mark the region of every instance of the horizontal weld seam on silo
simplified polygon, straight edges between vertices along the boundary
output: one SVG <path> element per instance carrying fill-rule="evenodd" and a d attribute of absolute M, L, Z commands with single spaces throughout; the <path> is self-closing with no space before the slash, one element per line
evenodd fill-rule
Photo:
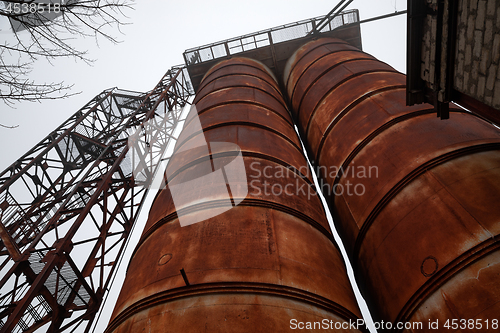
<path fill-rule="evenodd" d="M 235 85 L 230 87 L 218 88 L 212 91 L 205 95 L 199 100 L 195 103 L 198 103 L 207 97 L 221 90 L 225 90 L 237 88 L 242 88 L 247 89 L 258 90 L 272 97 L 277 101 L 287 110 L 289 110 L 288 109 L 284 101 L 277 98 L 272 94 L 260 88 L 256 87 L 240 85 Z M 282 97 L 281 94 L 280 97 Z"/>
<path fill-rule="evenodd" d="M 251 152 L 242 151 L 242 155 L 245 157 L 255 157 L 274 162 L 281 165 L 283 167 L 292 171 L 298 176 L 303 179 L 314 189 L 314 183 L 309 180 L 306 175 L 304 175 L 292 165 L 280 159 L 274 157 L 274 156 L 262 154 L 261 153 Z"/>
<path fill-rule="evenodd" d="M 215 105 L 212 107 L 204 109 L 200 112 L 198 113 L 198 117 L 206 112 L 210 111 L 215 108 L 225 106 L 229 104 L 235 105 L 233 104 L 243 104 L 250 105 L 271 111 L 274 115 L 278 116 L 288 124 L 288 125 L 293 126 L 293 125 L 290 120 L 286 118 L 282 115 L 276 112 L 272 109 L 262 104 L 257 104 L 252 102 L 244 101 L 236 101 L 232 102 L 227 102 L 220 104 Z M 184 128 L 188 128 L 186 127 L 196 118 L 192 117 L 188 122 L 184 124 Z M 185 143 L 185 139 L 180 146 Z"/>
<path fill-rule="evenodd" d="M 354 258 L 359 258 L 359 252 L 365 236 L 367 232 L 375 220 L 378 215 L 387 204 L 408 184 L 419 176 L 426 172 L 427 170 L 456 158 L 474 153 L 495 150 L 500 150 L 500 142 L 491 142 L 463 147 L 436 157 L 420 165 L 395 184 L 374 207 L 364 222 L 355 241 L 354 252 Z M 356 260 L 353 265 L 353 270 L 357 270 L 357 264 L 358 260 Z"/>
<path fill-rule="evenodd" d="M 256 107 L 265 109 L 269 111 L 278 116 L 284 120 L 291 126 L 293 127 L 294 125 L 291 120 L 292 119 L 286 118 L 275 110 L 264 104 L 248 101 L 235 100 L 235 101 L 222 102 L 203 109 L 197 111 L 198 116 L 204 113 L 212 110 L 215 108 L 222 107 L 226 105 L 242 104 L 256 106 Z M 184 128 L 185 128 L 193 121 L 194 117 L 193 118 L 188 121 L 188 122 L 184 124 Z"/>
<path fill-rule="evenodd" d="M 297 112 L 299 112 L 305 97 L 318 81 L 330 72 L 338 67 L 347 63 L 358 61 L 373 61 L 379 63 L 381 62 L 377 60 L 369 58 L 353 58 L 337 62 L 328 67 L 316 77 L 315 77 L 314 81 L 309 84 L 302 94 L 302 95 L 297 107 Z M 353 73 L 353 76 L 356 76 L 356 74 L 363 74 L 380 71 L 384 72 L 388 71 L 389 72 L 393 72 L 401 74 L 397 70 L 393 69 L 391 70 L 387 69 L 381 70 L 383 69 L 371 69 L 361 72 L 357 73 Z M 294 91 L 289 95 L 293 98 L 295 93 L 295 89 L 306 70 L 309 70 L 310 66 L 302 72 L 299 78 L 296 82 L 296 86 L 294 87 Z M 336 53 L 350 51 L 352 50 L 342 50 L 331 53 L 325 55 L 327 56 Z M 337 83 L 336 86 L 337 86 L 350 79 L 350 77 L 348 77 L 343 80 Z"/>
<path fill-rule="evenodd" d="M 300 99 L 297 112 L 300 112 L 300 107 L 304 98 L 307 94 L 317 81 L 334 69 L 339 66 L 350 62 L 361 61 L 373 61 L 380 62 L 373 58 L 351 58 L 341 61 L 337 62 L 334 64 L 328 67 L 316 77 L 312 83 L 306 88 L 302 94 L 301 101 Z M 296 83 L 290 95 L 293 97 L 297 86 L 300 81 L 305 73 L 310 69 L 312 65 L 316 64 L 317 61 L 312 62 L 307 68 L 302 71 L 299 77 L 296 81 Z M 318 61 L 329 55 L 342 52 L 355 52 L 352 50 L 342 50 L 326 54 L 318 59 Z"/>
<path fill-rule="evenodd" d="M 359 143 L 351 152 L 344 161 L 341 166 L 340 170 L 346 170 L 347 167 L 351 162 L 359 153 L 362 149 L 368 145 L 371 141 L 383 132 L 395 125 L 406 120 L 433 113 L 435 112 L 434 107 L 431 108 L 414 111 L 392 119 L 379 127 L 372 132 Z M 343 173 L 339 171 L 339 172 L 335 178 L 332 187 L 339 183 L 343 175 Z M 466 113 L 454 109 L 450 112 L 455 112 Z"/>
<path fill-rule="evenodd" d="M 209 78 L 220 70 L 225 69 L 229 67 L 236 66 L 244 66 L 258 70 L 269 78 L 275 83 L 277 84 L 277 83 L 273 77 L 268 74 L 265 70 L 256 66 L 253 66 L 249 64 L 241 63 L 237 63 L 239 64 L 229 64 L 218 68 L 209 74 L 208 76 L 203 79 L 202 84 L 199 88 L 199 92 L 204 86 L 206 86 L 205 80 L 210 80 L 209 82 L 213 81 L 213 78 L 209 79 Z"/>
<path fill-rule="evenodd" d="M 190 168 L 201 163 L 211 161 L 212 159 L 211 155 L 209 154 L 204 156 L 199 157 L 194 160 L 193 160 L 188 163 L 182 165 L 182 167 L 178 168 L 178 169 L 171 173 L 169 173 L 168 179 L 168 183 L 172 182 L 176 177 L 177 175 Z M 219 154 L 224 154 L 223 157 L 230 156 L 235 156 L 231 154 L 233 152 L 224 152 L 226 153 L 221 153 Z M 167 168 L 168 170 L 168 165 Z"/>
<path fill-rule="evenodd" d="M 333 88 L 328 90 L 317 102 L 312 109 L 313 110 L 310 116 L 309 116 L 305 130 L 305 134 L 308 135 L 311 123 L 318 108 L 321 104 L 331 93 L 342 85 L 347 83 L 353 79 L 359 78 L 367 74 L 371 74 L 390 73 L 402 75 L 398 71 L 384 70 L 377 70 L 375 71 L 368 71 L 360 72 L 348 77 L 336 84 Z M 387 86 L 369 91 L 364 93 L 348 104 L 344 109 L 345 109 L 352 105 L 357 105 L 357 101 L 361 99 L 363 100 L 367 95 L 372 96 L 377 93 L 385 91 L 406 88 L 406 84 L 400 84 L 396 85 L 392 84 Z"/>
<path fill-rule="evenodd" d="M 295 68 L 304 57 L 312 52 L 317 49 L 327 45 L 342 44 L 348 46 L 353 46 L 345 42 L 338 40 L 340 41 L 334 41 L 322 44 L 317 45 L 303 54 L 301 54 L 300 58 L 296 59 L 295 60 L 290 68 L 289 73 L 290 73 L 287 78 L 287 82 L 285 84 L 285 88 L 287 89 L 291 75 L 290 75 L 294 70 Z M 345 50 L 338 50 L 341 51 L 347 51 Z M 362 51 L 360 50 L 360 52 L 364 52 Z M 356 50 L 351 50 L 354 51 Z"/>
<path fill-rule="evenodd" d="M 492 238 L 489 238 L 462 254 L 440 269 L 432 276 L 417 290 L 403 307 L 394 322 L 400 322 L 407 321 L 428 297 L 434 293 L 450 279 L 475 262 L 500 249 L 500 240 Z"/>
<path fill-rule="evenodd" d="M 349 52 L 355 52 L 367 55 L 367 54 L 359 50 L 343 49 L 324 54 L 308 64 L 307 67 L 302 70 L 299 76 L 295 81 L 295 84 L 289 96 L 293 96 L 295 92 L 297 86 L 300 81 L 307 71 L 311 69 L 311 67 L 318 63 L 320 61 L 327 57 L 338 53 Z M 359 60 L 377 60 L 371 57 L 370 58 L 366 57 L 358 57 L 356 58 L 352 58 L 333 63 L 333 64 L 321 73 L 315 80 L 316 81 L 329 71 L 338 66 L 345 63 L 354 61 Z M 306 92 L 309 90 L 307 88 Z"/>
<path fill-rule="evenodd" d="M 403 188 L 409 183 L 424 173 L 429 169 L 461 156 L 464 156 L 472 153 L 495 150 L 500 150 L 500 143 L 485 143 L 466 147 L 438 156 L 419 166 L 393 186 L 377 204 L 365 221 L 359 233 L 355 243 L 354 252 L 354 257 L 358 257 L 363 240 L 371 225 L 380 212 L 399 192 Z"/>
<path fill-rule="evenodd" d="M 259 124 L 242 122 L 235 122 L 231 123 L 218 124 L 203 129 L 205 130 L 194 133 L 185 139 L 178 147 L 178 150 L 192 138 L 202 133 L 206 133 L 208 131 L 232 125 L 239 125 L 258 128 L 266 130 L 277 135 L 282 138 L 293 146 L 298 151 L 302 154 L 302 149 L 298 146 L 289 138 L 283 134 L 274 129 Z M 168 179 L 172 180 L 177 171 L 171 175 Z M 242 154 L 243 152 L 246 150 L 242 150 Z"/>
<path fill-rule="evenodd" d="M 435 113 L 435 109 L 433 108 L 417 110 L 392 119 L 373 131 L 354 148 L 342 164 L 341 170 L 345 170 L 350 163 L 359 152 L 370 142 L 380 134 L 384 131 L 393 126 L 399 123 L 408 119 L 417 117 L 423 115 Z M 454 108 L 449 112 L 458 113 L 469 114 L 468 112 L 462 109 Z M 338 174 L 333 186 L 337 184 L 340 180 L 343 174 Z"/>
<path fill-rule="evenodd" d="M 386 87 L 380 88 L 370 91 L 359 97 L 354 100 L 348 105 L 331 121 L 326 129 L 323 133 L 318 146 L 318 149 L 315 156 L 315 160 L 318 161 L 323 148 L 323 146 L 330 133 L 337 123 L 349 112 L 355 107 L 364 101 L 371 97 L 381 93 L 393 90 L 401 89 L 406 87 L 406 85 L 392 85 Z M 316 108 L 310 117 L 306 130 L 306 135 L 310 134 L 309 133 L 310 127 L 311 122 L 316 111 Z"/>
<path fill-rule="evenodd" d="M 281 91 L 276 87 L 276 83 L 274 80 L 271 82 L 261 77 L 248 73 L 230 73 L 219 76 L 218 76 L 210 80 L 204 87 L 199 89 L 199 94 L 201 95 L 202 90 L 210 84 L 219 79 L 226 78 L 233 76 L 241 77 L 244 76 L 255 78 L 259 80 L 268 84 L 275 91 L 281 96 Z M 233 87 L 232 85 L 229 87 Z"/>
<path fill-rule="evenodd" d="M 256 123 L 239 121 L 234 121 L 236 122 L 229 122 L 213 125 L 214 126 L 205 127 L 203 132 L 206 132 L 215 129 L 231 125 L 236 125 L 252 127 L 259 128 L 270 132 L 273 133 L 282 138 L 288 142 L 292 145 L 301 153 L 302 153 L 302 151 L 301 147 L 296 144 L 296 143 L 292 141 L 292 139 L 280 132 L 273 128 L 260 124 Z M 295 130 L 293 133 L 295 134 Z"/>
<path fill-rule="evenodd" d="M 239 206 L 271 208 L 272 209 L 289 214 L 298 218 L 303 222 L 310 225 L 329 239 L 332 243 L 336 242 L 328 230 L 314 219 L 305 214 L 299 210 L 291 208 L 288 206 L 267 200 L 246 198 L 237 205 Z M 190 206 L 177 211 L 173 217 L 173 213 L 156 222 L 158 225 L 161 221 L 161 225 L 171 222 L 174 219 L 179 215 L 184 215 L 193 212 L 209 208 L 219 207 L 228 204 L 224 198 L 223 200 L 214 200 L 201 203 Z"/>
<path fill-rule="evenodd" d="M 179 149 L 184 144 L 190 139 L 202 133 L 205 133 L 212 130 L 228 126 L 235 126 L 235 125 L 251 127 L 262 129 L 273 133 L 282 138 L 294 146 L 298 151 L 302 153 L 302 149 L 287 136 L 273 128 L 260 124 L 251 122 L 239 121 L 232 122 L 228 122 L 216 124 L 206 127 L 201 131 L 196 132 L 187 137 L 179 146 Z"/>
<path fill-rule="evenodd" d="M 111 332 L 127 319 L 140 312 L 157 304 L 162 304 L 186 298 L 203 295 L 238 294 L 254 294 L 267 296 L 280 297 L 294 300 L 300 302 L 314 305 L 326 310 L 334 313 L 343 319 L 356 321 L 358 317 L 337 303 L 313 293 L 308 292 L 304 290 L 286 286 L 280 286 L 273 284 L 257 283 L 228 282 L 224 283 L 211 283 L 192 285 L 189 287 L 182 287 L 161 292 L 142 299 L 132 304 L 119 314 L 108 327 L 106 332 Z"/>
<path fill-rule="evenodd" d="M 200 92 L 210 84 L 220 78 L 229 76 L 234 75 L 234 76 L 245 75 L 253 77 L 258 78 L 263 81 L 269 83 L 269 85 L 273 86 L 273 89 L 277 91 L 281 96 L 281 91 L 274 86 L 278 85 L 277 81 L 268 73 L 264 71 L 264 70 L 254 66 L 250 66 L 242 63 L 243 64 L 236 64 L 228 66 L 222 66 L 205 78 L 203 80 L 200 86 L 197 91 L 195 99 L 193 103 L 195 103 L 199 100 Z M 222 75 L 213 77 L 206 81 L 213 74 L 220 70 L 225 69 L 232 66 L 245 66 L 254 69 L 259 70 L 260 72 L 265 74 L 265 76 L 259 76 L 255 74 L 249 73 L 238 73 L 240 72 L 223 74 Z M 271 79 L 266 81 L 266 78 Z"/>
<path fill-rule="evenodd" d="M 212 82 L 214 82 L 220 79 L 229 78 L 232 76 L 235 76 L 239 78 L 246 77 L 244 76 L 249 77 L 257 80 L 272 88 L 273 91 L 282 98 L 284 98 L 283 97 L 280 90 L 273 84 L 266 80 L 260 77 L 250 74 L 239 73 L 235 73 L 233 74 L 229 74 L 222 76 L 221 76 L 214 78 Z M 225 86 L 221 86 L 217 88 L 219 90 L 229 88 L 238 87 L 238 86 L 231 83 L 232 84 L 228 84 Z M 201 90 L 200 91 L 197 96 L 205 96 L 207 93 Z M 210 86 L 207 85 L 207 86 L 202 89 L 207 89 L 209 94 L 212 91 Z M 244 87 L 251 87 L 262 90 L 262 88 L 259 88 L 252 85 L 244 85 Z M 193 102 L 197 104 L 198 101 Z M 241 84 L 240 87 L 242 86 Z"/>
<path fill-rule="evenodd" d="M 362 61 L 366 60 L 370 61 L 372 59 L 356 58 L 357 59 L 348 60 L 340 62 L 330 67 L 320 74 L 306 89 L 303 93 L 299 102 L 296 113 L 298 117 L 302 108 L 303 101 L 312 88 L 314 88 L 319 79 L 320 79 L 325 75 L 329 73 L 333 69 L 334 69 L 340 65 L 356 60 L 357 61 L 361 60 Z M 344 83 L 349 81 L 350 79 L 358 77 L 365 74 L 374 73 L 381 73 L 385 72 L 402 74 L 396 70 L 392 70 L 386 69 L 384 70 L 380 69 L 372 70 L 374 69 L 356 73 L 355 74 L 344 79 L 336 84 L 332 89 L 325 93 L 318 103 L 314 106 L 314 111 L 317 107 L 330 92 L 337 88 Z"/>
<path fill-rule="evenodd" d="M 333 236 L 326 228 L 310 217 L 299 210 L 293 209 L 288 206 L 266 200 L 245 198 L 237 206 L 270 208 L 296 217 L 321 233 L 331 241 L 340 252 Z M 142 235 L 132 255 L 133 256 L 139 248 L 149 237 L 153 233 L 160 227 L 175 220 L 178 216 L 178 212 L 174 212 L 157 221 Z M 218 207 L 218 205 L 225 204 L 226 200 L 213 200 L 213 201 L 201 203 L 196 205 L 190 206 L 179 211 L 179 213 L 186 214 L 191 212 L 214 207 Z"/>
<path fill-rule="evenodd" d="M 238 206 L 271 208 L 278 211 L 283 212 L 298 218 L 303 222 L 309 225 L 321 233 L 333 243 L 335 243 L 333 236 L 329 232 L 329 231 L 315 220 L 300 211 L 278 203 L 267 200 L 245 198 L 245 199 L 238 204 Z M 177 212 L 177 215 L 182 215 L 210 208 L 224 206 L 227 204 L 226 200 L 215 200 L 193 205 L 182 209 Z M 163 224 L 170 222 L 166 220 Z"/>
<path fill-rule="evenodd" d="M 221 62 L 215 65 L 211 68 L 209 69 L 200 82 L 200 84 L 203 84 L 205 80 L 211 76 L 218 71 L 232 66 L 244 66 L 256 69 L 260 71 L 266 75 L 266 76 L 271 78 L 273 81 L 277 83 L 277 81 L 275 77 L 268 72 L 263 68 L 256 66 L 251 63 L 245 62 L 242 62 L 238 63 L 225 63 L 221 65 L 220 66 Z M 218 68 L 214 70 L 213 71 L 213 67 L 215 67 L 218 66 Z"/>
<path fill-rule="evenodd" d="M 380 134 L 384 131 L 393 126 L 399 123 L 408 119 L 436 112 L 434 108 L 429 108 L 427 109 L 422 109 L 407 113 L 392 119 L 376 129 L 372 132 L 355 147 L 348 156 L 342 164 L 341 170 L 345 170 L 347 166 L 362 149 L 370 142 Z M 464 110 L 460 109 L 450 109 L 450 112 L 459 113 L 470 114 Z M 336 179 L 332 186 L 334 186 L 340 181 L 342 174 L 339 173 L 336 177 Z M 318 154 L 318 160 L 322 157 Z"/>
<path fill-rule="evenodd" d="M 317 192 L 313 183 L 304 175 L 292 165 L 280 159 L 274 157 L 270 155 L 242 150 L 241 153 L 243 157 L 254 157 L 273 162 L 282 166 L 286 169 L 290 170 L 306 182 L 313 189 Z M 184 171 L 189 168 L 202 162 L 210 160 L 210 156 L 206 156 L 200 157 L 184 165 L 178 169 L 169 176 L 169 181 L 172 181 L 180 172 Z M 212 154 L 213 159 L 230 156 L 234 156 L 234 152 L 223 152 L 219 153 Z"/>

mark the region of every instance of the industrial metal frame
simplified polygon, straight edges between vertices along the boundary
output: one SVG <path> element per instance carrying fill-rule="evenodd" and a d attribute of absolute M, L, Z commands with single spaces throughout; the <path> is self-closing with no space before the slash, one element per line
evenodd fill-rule
<path fill-rule="evenodd" d="M 174 131 L 189 97 L 194 94 L 186 68 L 179 65 L 168 71 L 154 89 L 148 93 L 139 93 L 121 90 L 115 88 L 103 91 L 22 157 L 0 174 L 0 332 L 33 332 L 43 326 L 48 327 L 47 332 L 88 332 L 107 292 L 126 244 L 161 158 L 170 141 L 175 140 Z"/>

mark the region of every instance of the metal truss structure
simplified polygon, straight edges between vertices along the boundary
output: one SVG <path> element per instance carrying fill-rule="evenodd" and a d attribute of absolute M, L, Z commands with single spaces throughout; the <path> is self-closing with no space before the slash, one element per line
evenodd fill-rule
<path fill-rule="evenodd" d="M 88 332 L 109 288 L 118 262 L 147 193 L 148 186 L 170 141 L 188 98 L 194 94 L 186 68 L 179 66 L 168 71 L 156 87 L 147 94 L 114 89 L 106 90 L 97 96 L 0 175 L 0 332 L 34 332 L 42 328 L 48 332 Z"/>

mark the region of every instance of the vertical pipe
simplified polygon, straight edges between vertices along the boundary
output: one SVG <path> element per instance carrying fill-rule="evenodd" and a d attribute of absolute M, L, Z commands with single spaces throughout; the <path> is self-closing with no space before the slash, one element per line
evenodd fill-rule
<path fill-rule="evenodd" d="M 320 39 L 305 44 L 289 59 L 284 79 L 298 127 L 311 157 L 320 172 L 320 185 L 333 211 L 364 294 L 378 321 L 423 323 L 422 330 L 412 330 L 394 327 L 391 331 L 422 332 L 437 332 L 427 326 L 429 322 L 439 320 L 439 331 L 445 331 L 444 324 L 451 319 L 472 319 L 481 321 L 484 330 L 486 321 L 498 320 L 500 309 L 500 253 L 499 249 L 500 217 L 500 132 L 497 128 L 468 112 L 452 106 L 449 120 L 436 119 L 431 105 L 405 106 L 405 77 L 386 64 L 338 39 Z"/>
<path fill-rule="evenodd" d="M 276 80 L 265 66 L 251 59 L 235 58 L 217 64 L 207 73 L 200 86 L 195 102 L 196 107 L 191 110 L 166 171 L 168 186 L 159 192 L 152 206 L 145 229 L 133 256 L 107 332 L 160 332 L 167 326 L 169 332 L 268 332 L 287 331 L 313 322 L 314 328 L 334 332 L 360 332 L 345 324 L 358 321 L 360 316 L 341 256 L 336 247 L 291 119 Z M 237 160 L 241 156 L 244 173 L 241 177 L 227 167 Z M 206 179 L 218 172 L 224 176 L 224 186 Z M 177 186 L 184 186 L 183 193 L 173 189 Z"/>

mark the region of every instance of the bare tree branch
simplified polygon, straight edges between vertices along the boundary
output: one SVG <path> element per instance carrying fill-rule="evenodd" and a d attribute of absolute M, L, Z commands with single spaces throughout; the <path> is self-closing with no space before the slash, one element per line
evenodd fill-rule
<path fill-rule="evenodd" d="M 0 17 L 8 18 L 14 31 L 11 40 L 0 42 L 0 99 L 7 105 L 13 107 L 18 101 L 39 101 L 49 99 L 66 98 L 75 94 L 71 92 L 72 85 L 68 85 L 63 82 L 40 83 L 29 79 L 34 63 L 40 59 L 45 59 L 51 63 L 59 58 L 73 58 L 89 64 L 94 61 L 88 57 L 87 51 L 76 48 L 71 43 L 74 39 L 84 37 L 94 37 L 97 43 L 101 37 L 113 43 L 119 43 L 113 33 L 128 23 L 121 21 L 128 16 L 123 12 L 133 8 L 133 0 L 11 0 L 3 2 L 4 6 L 0 10 Z"/>
<path fill-rule="evenodd" d="M 19 127 L 19 125 L 12 126 L 8 126 L 6 125 L 0 124 L 0 128 L 1 127 L 9 129 L 13 129 Z"/>

